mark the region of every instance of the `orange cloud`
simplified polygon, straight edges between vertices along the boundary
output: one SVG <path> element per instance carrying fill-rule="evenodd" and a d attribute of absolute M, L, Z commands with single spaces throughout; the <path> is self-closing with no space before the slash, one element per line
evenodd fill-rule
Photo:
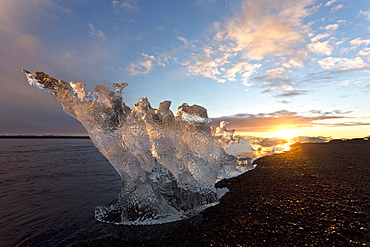
<path fill-rule="evenodd" d="M 280 129 L 289 128 L 298 128 L 321 127 L 353 127 L 370 126 L 370 117 L 345 117 L 343 116 L 352 112 L 344 112 L 336 110 L 330 112 L 312 111 L 309 112 L 308 116 L 301 115 L 296 112 L 292 112 L 284 110 L 269 113 L 249 114 L 237 114 L 230 116 L 225 116 L 217 118 L 213 118 L 213 126 L 217 126 L 220 121 L 230 121 L 229 129 L 236 129 L 237 132 L 270 132 L 280 128 Z M 312 116 L 314 114 L 317 116 Z"/>

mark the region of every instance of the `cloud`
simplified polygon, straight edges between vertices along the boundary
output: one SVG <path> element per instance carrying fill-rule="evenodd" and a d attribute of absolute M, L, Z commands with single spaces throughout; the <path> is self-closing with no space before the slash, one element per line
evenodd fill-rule
<path fill-rule="evenodd" d="M 209 4 L 213 4 L 216 0 L 196 0 L 195 2 L 197 6 L 201 6 Z"/>
<path fill-rule="evenodd" d="M 179 62 L 175 55 L 188 48 L 193 46 L 190 41 L 182 37 L 176 38 L 184 44 L 169 51 L 160 52 L 153 55 L 146 54 L 144 53 L 140 54 L 141 57 L 127 66 L 123 68 L 119 68 L 119 70 L 129 72 L 129 75 L 132 76 L 144 75 L 150 73 L 156 66 L 160 66 L 164 67 L 168 65 L 171 61 L 174 62 Z"/>
<path fill-rule="evenodd" d="M 370 10 L 368 11 L 359 11 L 359 16 L 363 15 L 364 17 L 365 15 L 366 19 L 370 19 Z"/>
<path fill-rule="evenodd" d="M 101 47 L 94 44 L 87 45 L 79 41 L 74 42 L 70 39 L 62 40 L 57 40 L 52 36 L 38 35 L 41 30 L 46 30 L 45 23 L 52 19 L 61 20 L 68 17 L 73 11 L 60 6 L 49 0 L 34 0 L 25 2 L 21 0 L 8 0 L 0 9 L 0 34 L 2 41 L 0 45 L 1 54 L 7 57 L 7 61 L 0 61 L 0 70 L 4 69 L 6 75 L 10 72 L 19 73 L 20 69 L 26 68 L 30 70 L 38 69 L 62 76 L 62 74 L 67 77 L 72 74 L 82 76 L 90 75 L 95 75 L 101 71 L 94 66 L 91 68 L 87 68 L 93 64 L 95 65 L 107 57 L 106 50 Z M 99 31 L 91 24 L 89 26 L 90 32 L 95 31 L 94 35 L 99 35 L 104 38 Z M 44 46 L 45 42 L 52 43 L 64 42 L 62 46 Z M 55 57 L 62 58 L 64 59 L 55 59 Z M 85 74 L 80 72 L 85 70 Z"/>
<path fill-rule="evenodd" d="M 284 128 L 300 128 L 318 126 L 338 127 L 343 126 L 357 126 L 370 125 L 370 117 L 345 117 L 344 115 L 351 113 L 351 111 L 346 111 L 334 110 L 330 112 L 325 112 L 314 110 L 309 111 L 309 116 L 305 116 L 305 113 L 292 112 L 287 110 L 275 111 L 277 112 L 253 114 L 241 113 L 229 116 L 224 116 L 217 118 L 213 118 L 212 126 L 217 126 L 220 121 L 230 121 L 231 123 L 229 126 L 230 129 L 235 129 L 239 132 L 268 132 L 280 127 Z"/>
<path fill-rule="evenodd" d="M 247 62 L 243 61 L 245 62 L 240 62 L 234 65 L 234 67 L 227 69 L 226 74 L 224 77 L 228 79 L 229 81 L 233 81 L 237 80 L 235 78 L 237 73 L 241 75 L 244 80 L 245 81 L 249 79 L 253 74 L 255 74 L 257 69 L 261 67 L 261 64 L 251 64 Z"/>
<path fill-rule="evenodd" d="M 21 52 L 30 51 L 28 52 L 36 51 L 42 47 L 42 43 L 40 39 L 35 35 L 30 34 L 27 30 L 27 25 L 33 22 L 34 18 L 31 18 L 32 14 L 43 14 L 45 7 L 49 4 L 49 1 L 34 1 L 33 4 L 34 5 L 25 3 L 23 7 L 23 2 L 19 0 L 9 1 L 3 1 L 0 10 L 0 34 L 2 38 L 2 45 L 0 48 L 3 52 L 9 53 L 9 57 L 19 56 Z M 27 24 L 23 21 L 28 17 L 30 18 Z M 24 10 L 29 7 L 29 11 Z"/>
<path fill-rule="evenodd" d="M 283 110 L 270 113 L 248 114 L 237 114 L 229 116 L 225 116 L 217 118 L 213 118 L 213 125 L 216 127 L 219 121 L 230 121 L 231 123 L 229 126 L 230 129 L 235 129 L 239 132 L 267 132 L 272 130 L 280 126 L 288 126 L 286 125 L 295 126 L 303 126 L 308 125 L 312 122 L 311 118 L 299 116 L 297 112 L 292 112 Z"/>
<path fill-rule="evenodd" d="M 243 53 L 244 57 L 254 60 L 260 60 L 268 56 L 273 56 L 292 55 L 292 52 L 304 39 L 301 32 L 304 28 L 302 24 L 302 19 L 310 14 L 307 8 L 313 1 L 292 1 L 288 0 L 271 2 L 266 0 L 253 0 L 247 2 L 242 8 L 238 16 L 225 22 L 224 29 L 219 31 L 216 36 L 224 40 L 232 41 L 234 51 L 239 51 Z"/>
<path fill-rule="evenodd" d="M 271 86 L 273 87 L 268 87 L 268 88 L 262 91 L 262 93 L 268 93 L 272 91 L 278 90 L 281 88 L 277 86 Z M 264 82 L 267 83 L 266 85 L 268 85 L 269 82 Z"/>
<path fill-rule="evenodd" d="M 284 100 L 280 100 L 279 103 L 284 104 L 289 104 L 290 102 L 291 101 Z"/>
<path fill-rule="evenodd" d="M 341 58 L 327 57 L 317 62 L 326 70 L 338 70 L 336 71 L 343 70 L 348 70 L 361 69 L 369 67 L 369 65 L 364 62 L 361 57 L 356 57 L 352 59 L 350 58 Z"/>
<path fill-rule="evenodd" d="M 267 70 L 265 76 L 255 77 L 254 76 L 254 80 L 258 82 L 262 82 L 261 88 L 265 88 L 261 93 L 269 93 L 275 97 L 289 97 L 307 94 L 310 91 L 306 90 L 295 89 L 295 85 L 300 85 L 300 82 L 297 83 L 297 80 L 293 80 L 288 77 L 287 73 L 293 73 L 293 71 L 286 68 L 283 63 L 283 67 L 279 67 Z"/>
<path fill-rule="evenodd" d="M 370 90 L 370 84 L 366 85 L 361 87 L 362 91 L 369 92 Z"/>
<path fill-rule="evenodd" d="M 193 75 L 202 75 L 203 77 L 212 79 L 222 83 L 226 82 L 226 80 L 224 79 L 218 78 L 218 74 L 219 76 L 221 73 L 218 68 L 218 65 L 213 61 L 197 61 L 191 65 L 190 64 L 187 68 L 190 74 Z"/>
<path fill-rule="evenodd" d="M 311 41 L 314 43 L 318 41 L 319 40 L 326 38 L 330 36 L 330 34 L 319 34 L 315 36 L 316 37 L 311 38 Z"/>
<path fill-rule="evenodd" d="M 88 45 L 75 43 L 66 37 L 66 40 L 56 40 L 53 34 L 62 31 L 56 23 L 64 21 L 74 11 L 55 4 L 60 1 L 38 0 L 27 1 L 19 0 L 2 0 L 0 11 L 0 54 L 4 59 L 0 59 L 0 107 L 2 128 L 0 132 L 4 133 L 21 133 L 25 134 L 33 129 L 32 134 L 49 133 L 86 133 L 81 125 L 63 112 L 59 104 L 55 102 L 47 95 L 28 85 L 21 69 L 27 69 L 32 71 L 43 70 L 55 77 L 62 77 L 66 80 L 80 78 L 93 78 L 100 81 L 98 76 L 102 74 L 102 67 L 97 65 L 106 58 L 105 50 L 101 49 L 93 44 Z M 77 35 L 70 30 L 65 30 L 69 37 Z M 84 32 L 87 26 L 83 26 L 81 30 L 81 36 L 88 35 Z M 50 31 L 50 24 L 57 28 Z"/>
<path fill-rule="evenodd" d="M 310 0 L 301 0 L 297 1 L 289 0 L 280 0 L 271 2 L 267 0 L 251 0 L 244 3 L 238 13 L 232 18 L 227 19 L 223 22 L 214 22 L 209 44 L 204 46 L 197 52 L 184 64 L 191 75 L 198 75 L 215 80 L 219 82 L 234 81 L 242 81 L 245 86 L 251 85 L 252 75 L 256 74 L 262 65 L 259 61 L 266 58 L 277 57 L 281 58 L 287 56 L 284 65 L 285 68 L 297 67 L 302 67 L 307 57 L 307 52 L 303 50 L 305 39 L 305 35 L 307 28 L 303 23 L 303 19 L 311 13 L 312 9 L 308 7 L 314 2 Z M 268 75 L 273 76 L 287 77 L 281 73 L 271 70 Z"/>
<path fill-rule="evenodd" d="M 311 110 L 307 112 L 310 114 L 324 116 L 341 115 L 341 116 L 344 115 L 352 113 L 354 111 L 345 111 L 339 110 L 325 111 L 327 112 L 320 110 Z"/>
<path fill-rule="evenodd" d="M 266 72 L 266 76 L 272 79 L 288 79 L 288 76 L 283 74 L 288 71 L 283 67 L 279 67 L 274 69 L 269 70 Z M 290 70 L 289 72 L 291 72 Z"/>
<path fill-rule="evenodd" d="M 29 1 L 25 2 L 20 0 L 9 0 L 7 1 L 2 1 L 2 5 L 0 9 L 0 35 L 1 39 L 0 46 L 0 53 L 2 57 L 0 60 L 0 69 L 2 89 L 1 93 L 9 92 L 14 90 L 14 81 L 21 76 L 20 70 L 26 67 L 31 69 L 45 64 L 40 54 L 47 54 L 46 50 L 41 39 L 32 33 L 30 29 L 33 25 L 37 26 L 39 22 L 38 16 L 44 16 L 48 14 L 46 10 L 48 6 L 55 6 L 48 1 L 42 0 Z M 19 91 L 27 89 L 22 87 L 21 88 Z M 9 102 L 5 104 L 10 104 Z"/>
<path fill-rule="evenodd" d="M 126 68 L 120 68 L 120 70 L 129 72 L 129 75 L 132 76 L 143 75 L 147 74 L 151 72 L 155 66 L 166 66 L 167 63 L 171 56 L 171 54 L 169 53 L 163 52 L 165 53 L 160 53 L 157 57 L 153 55 L 149 55 L 144 53 L 141 54 L 141 58 L 137 61 L 129 64 Z"/>
<path fill-rule="evenodd" d="M 129 74 L 130 76 L 143 75 L 150 73 L 152 70 L 154 65 L 153 64 L 153 60 L 149 59 L 144 59 L 144 60 L 133 63 L 130 63 L 127 68 L 121 68 L 121 70 L 129 72 Z"/>
<path fill-rule="evenodd" d="M 120 9 L 120 8 L 128 10 L 137 10 L 139 9 L 138 2 L 135 0 L 114 0 L 113 2 L 112 0 L 113 7 L 116 9 Z"/>
<path fill-rule="evenodd" d="M 332 13 L 339 10 L 340 9 L 344 7 L 342 4 L 340 4 L 331 8 L 332 12 Z"/>
<path fill-rule="evenodd" d="M 326 6 L 330 6 L 334 4 L 334 3 L 338 1 L 336 0 L 332 0 L 328 1 L 325 5 Z"/>
<path fill-rule="evenodd" d="M 362 38 L 357 38 L 352 40 L 351 39 L 350 44 L 355 46 L 368 45 L 370 44 L 370 39 L 363 40 Z"/>
<path fill-rule="evenodd" d="M 360 50 L 358 54 L 362 56 L 366 56 L 369 61 L 370 59 L 370 48 L 365 48 L 361 50 Z"/>
<path fill-rule="evenodd" d="M 339 24 L 330 24 L 326 26 L 322 29 L 329 30 L 337 30 L 339 26 Z"/>
<path fill-rule="evenodd" d="M 308 48 L 310 52 L 315 53 L 321 55 L 330 55 L 332 54 L 333 48 L 329 43 L 329 41 L 324 41 L 326 42 L 318 42 L 312 43 L 308 45 Z"/>
<path fill-rule="evenodd" d="M 95 28 L 92 23 L 89 23 L 88 26 L 90 30 L 89 31 L 90 34 L 97 37 L 103 41 L 107 41 L 107 39 L 103 31 L 98 29 L 95 29 Z"/>
<path fill-rule="evenodd" d="M 282 79 L 273 79 L 269 81 L 265 81 L 263 87 L 264 87 L 268 86 L 269 87 L 261 92 L 264 93 L 273 93 L 273 96 L 278 98 L 285 97 L 290 97 L 302 95 L 306 94 L 310 91 L 306 90 L 299 90 L 294 88 L 292 84 L 289 83 L 290 80 Z M 282 83 L 286 82 L 285 83 L 285 84 Z"/>
<path fill-rule="evenodd" d="M 217 81 L 222 83 L 226 82 L 226 79 L 219 78 L 222 73 L 221 67 L 229 63 L 228 59 L 231 55 L 227 53 L 214 57 L 215 51 L 210 47 L 206 47 L 198 54 L 194 54 L 191 60 L 184 63 L 187 67 L 189 74 L 194 75 L 200 75 L 206 78 L 210 78 Z M 235 74 L 233 76 L 233 71 L 231 70 L 228 76 L 232 82 L 234 80 Z M 235 73 L 237 73 L 238 68 L 235 68 Z M 242 71 L 242 68 L 239 68 L 239 71 Z"/>
<path fill-rule="evenodd" d="M 302 48 L 303 49 L 297 49 L 299 50 L 295 51 L 295 55 L 289 58 L 288 62 L 283 63 L 283 66 L 287 68 L 298 67 L 303 67 L 305 64 L 308 57 L 308 54 L 306 50 Z"/>
<path fill-rule="evenodd" d="M 177 37 L 178 40 L 182 42 L 183 42 L 184 46 L 190 46 L 191 45 L 189 41 L 183 37 L 179 37 L 181 36 Z"/>
<path fill-rule="evenodd" d="M 289 97 L 303 95 L 307 94 L 310 91 L 306 90 L 296 90 L 292 89 L 294 90 L 287 90 L 284 92 L 277 95 L 275 96 L 278 97 Z"/>
<path fill-rule="evenodd" d="M 333 127 L 344 127 L 351 126 L 349 127 L 360 126 L 366 126 L 370 125 L 370 117 L 327 117 L 329 118 L 325 118 L 314 120 L 311 122 L 315 125 Z"/>

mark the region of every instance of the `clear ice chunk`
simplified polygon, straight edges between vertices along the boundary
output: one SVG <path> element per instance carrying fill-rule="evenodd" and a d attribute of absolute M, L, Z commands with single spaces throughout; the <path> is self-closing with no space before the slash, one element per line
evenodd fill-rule
<path fill-rule="evenodd" d="M 96 219 L 103 222 L 128 225 L 155 224 L 180 220 L 191 216 L 210 206 L 217 204 L 217 198 L 215 184 L 220 179 L 240 174 L 252 168 L 251 163 L 226 153 L 224 149 L 236 141 L 233 137 L 234 131 L 226 130 L 227 122 L 222 122 L 220 127 L 213 129 L 205 108 L 197 105 L 190 106 L 185 103 L 178 108 L 178 112 L 175 116 L 170 109 L 171 101 L 163 101 L 157 109 L 152 108 L 147 98 L 141 98 L 132 109 L 124 104 L 121 91 L 126 87 L 127 83 L 114 83 L 115 92 L 111 91 L 102 85 L 96 86 L 92 92 L 84 92 L 85 84 L 76 82 L 68 83 L 62 80 L 57 80 L 42 72 L 31 72 L 24 70 L 29 84 L 52 95 L 55 100 L 59 102 L 67 113 L 80 121 L 86 129 L 93 143 L 109 161 L 119 174 L 122 180 L 122 190 L 116 199 L 105 205 L 96 207 L 95 214 Z"/>

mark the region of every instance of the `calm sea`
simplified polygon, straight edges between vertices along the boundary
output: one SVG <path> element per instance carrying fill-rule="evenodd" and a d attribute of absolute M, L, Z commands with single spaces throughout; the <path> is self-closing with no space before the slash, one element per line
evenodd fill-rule
<path fill-rule="evenodd" d="M 107 203 L 114 199 L 119 193 L 121 185 L 119 175 L 88 139 L 0 139 L 0 246 L 68 246 L 99 238 L 116 234 L 118 226 L 97 222 L 94 217 L 94 210 L 95 206 Z"/>

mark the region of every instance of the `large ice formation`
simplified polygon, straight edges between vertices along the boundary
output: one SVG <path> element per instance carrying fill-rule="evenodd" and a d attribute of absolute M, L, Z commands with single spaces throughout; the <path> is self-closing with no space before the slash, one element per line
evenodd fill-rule
<path fill-rule="evenodd" d="M 215 185 L 218 180 L 239 175 L 253 168 L 252 163 L 257 158 L 290 150 L 291 143 L 298 142 L 328 142 L 332 138 L 322 137 L 296 137 L 288 142 L 278 138 L 261 138 L 249 136 L 234 137 L 234 131 L 226 128 L 231 122 L 221 121 L 219 127 L 212 128 L 205 108 L 197 105 L 190 106 L 185 103 L 180 106 L 176 115 L 170 110 L 171 101 L 163 101 L 157 109 L 152 108 L 147 98 L 141 98 L 132 109 L 123 102 L 122 91 L 129 84 L 125 83 L 113 83 L 115 93 L 98 84 L 93 91 L 85 92 L 85 84 L 80 82 L 57 80 L 42 72 L 31 73 L 24 70 L 29 83 L 43 91 L 52 95 L 54 99 L 60 102 L 65 112 L 79 120 L 86 129 L 93 143 L 118 172 L 122 180 L 122 190 L 116 199 L 106 205 L 96 207 L 95 216 L 97 220 L 117 224 L 136 225 L 164 223 L 187 218 L 218 202 Z"/>
<path fill-rule="evenodd" d="M 195 105 L 190 106 L 185 103 L 180 106 L 176 115 L 170 110 L 171 101 L 163 101 L 157 109 L 152 108 L 147 98 L 141 98 L 132 109 L 123 102 L 122 91 L 127 85 L 126 83 L 114 83 L 115 93 L 100 85 L 95 87 L 94 91 L 84 92 L 85 84 L 80 82 L 67 82 L 55 79 L 42 72 L 31 73 L 24 70 L 29 84 L 38 88 L 52 95 L 54 99 L 60 102 L 65 112 L 79 120 L 86 129 L 93 143 L 108 160 L 121 176 L 122 182 L 122 190 L 116 199 L 106 205 L 96 207 L 95 214 L 96 220 L 118 224 L 154 224 L 175 221 L 189 217 L 206 208 L 217 203 L 215 184 L 218 180 L 243 173 L 251 168 L 251 163 L 244 159 L 240 159 L 224 151 L 234 142 L 233 132 L 226 129 L 228 122 L 221 122 L 220 127 L 213 129 L 210 124 L 206 109 L 201 106 Z M 251 146 L 245 146 L 253 151 Z"/>

